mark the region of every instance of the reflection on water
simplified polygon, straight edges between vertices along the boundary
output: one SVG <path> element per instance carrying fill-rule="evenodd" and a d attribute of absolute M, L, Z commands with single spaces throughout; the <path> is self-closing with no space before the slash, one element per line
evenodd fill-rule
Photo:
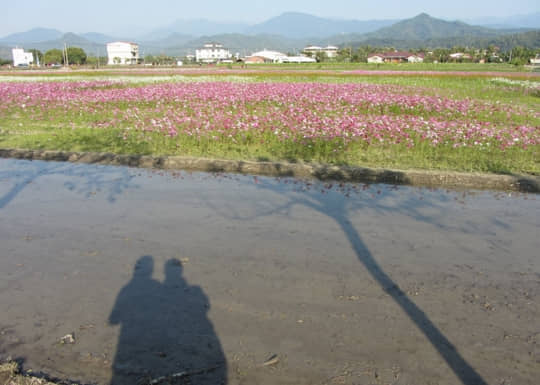
<path fill-rule="evenodd" d="M 184 371 L 200 372 L 197 383 L 225 383 L 233 373 L 227 351 L 236 341 L 226 335 L 234 325 L 225 324 L 226 314 L 247 304 L 213 306 L 216 297 L 223 299 L 223 286 L 239 302 L 247 284 L 230 273 L 243 268 L 249 277 L 272 274 L 275 263 L 283 270 L 303 271 L 291 287 L 298 287 L 310 278 L 309 264 L 319 264 L 330 277 L 342 270 L 353 270 L 375 284 L 376 291 L 389 297 L 392 316 L 406 318 L 454 377 L 466 385 L 487 383 L 489 372 L 478 367 L 480 359 L 470 354 L 465 357 L 461 346 L 442 323 L 404 288 L 394 268 L 398 261 L 409 272 L 417 273 L 418 267 L 478 266 L 487 261 L 502 272 L 510 262 L 522 274 L 533 271 L 539 208 L 537 194 L 466 190 L 457 191 L 376 184 L 362 184 L 177 171 L 165 171 L 33 161 L 0 160 L 0 240 L 5 258 L 0 258 L 0 305 L 7 311 L 0 319 L 0 326 L 17 317 L 31 319 L 36 308 L 49 319 L 59 312 L 64 315 L 58 323 L 86 323 L 87 311 L 108 326 L 96 331 L 94 340 L 81 338 L 73 348 L 78 354 L 84 349 L 104 349 L 110 330 L 119 324 L 119 334 L 111 353 L 112 384 L 130 383 L 136 378 L 154 378 Z M 41 334 L 16 348 L 35 365 L 44 365 L 37 348 L 48 349 Z M 43 300 L 48 307 L 22 305 L 31 301 L 26 296 L 32 292 L 49 293 Z M 190 277 L 177 258 L 186 255 L 196 260 Z M 84 312 L 75 312 L 82 298 L 95 298 Z M 259 330 L 261 356 L 274 353 L 264 349 L 265 330 Z M 16 333 L 33 333 L 32 326 L 20 322 Z M 262 309 L 272 293 L 257 293 Z M 248 328 L 252 313 L 238 311 Z M 63 351 L 54 362 L 75 358 Z M 281 255 L 277 263 L 264 260 L 269 255 Z M 153 266 L 164 266 L 163 279 L 154 277 L 162 270 Z M 90 371 L 81 378 L 92 379 L 97 371 Z M 286 300 L 282 298 L 272 303 L 279 308 Z M 367 332 L 361 328 L 349 332 L 361 335 Z M 270 277 L 270 281 L 280 280 L 280 274 Z M 47 333 L 59 333 L 52 325 Z"/>
<path fill-rule="evenodd" d="M 65 189 L 72 190 L 87 197 L 99 191 L 107 194 L 107 198 L 110 202 L 114 202 L 118 196 L 122 194 L 125 189 L 137 187 L 131 181 L 133 177 L 127 168 L 85 165 L 55 162 L 10 160 L 2 159 L 0 163 L 0 182 L 12 185 L 7 191 L 0 190 L 0 209 L 7 205 L 31 183 L 35 182 L 37 178 L 54 176 L 63 177 Z"/>

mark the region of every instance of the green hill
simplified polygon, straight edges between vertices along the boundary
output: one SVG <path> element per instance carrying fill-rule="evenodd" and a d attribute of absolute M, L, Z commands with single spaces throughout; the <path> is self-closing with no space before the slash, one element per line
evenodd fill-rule
<path fill-rule="evenodd" d="M 462 37 L 466 36 L 485 37 L 497 36 L 509 32 L 504 30 L 491 29 L 486 27 L 474 26 L 458 21 L 452 21 L 452 22 L 434 18 L 424 12 L 416 17 L 398 22 L 391 26 L 380 29 L 377 31 L 364 35 L 366 39 L 390 39 L 411 40 L 423 41 L 431 39 L 440 39 L 452 37 Z"/>
<path fill-rule="evenodd" d="M 375 47 L 392 47 L 396 49 L 421 49 L 450 48 L 458 46 L 472 47 L 480 49 L 487 48 L 490 46 L 498 46 L 503 52 L 508 51 L 517 46 L 521 46 L 531 49 L 540 49 L 540 30 L 519 33 L 487 37 L 467 36 L 428 39 L 424 40 L 408 40 L 396 38 L 378 38 L 360 39 L 341 44 L 341 46 L 347 46 L 356 47 L 369 45 Z"/>

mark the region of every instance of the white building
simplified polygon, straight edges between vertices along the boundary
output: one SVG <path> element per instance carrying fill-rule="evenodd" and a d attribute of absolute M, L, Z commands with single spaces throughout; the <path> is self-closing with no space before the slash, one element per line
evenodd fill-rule
<path fill-rule="evenodd" d="M 472 57 L 470 54 L 459 52 L 455 53 L 453 53 L 449 55 L 449 57 L 456 60 L 459 59 L 465 59 L 469 60 L 473 58 Z"/>
<path fill-rule="evenodd" d="M 338 47 L 330 45 L 326 47 L 322 47 L 311 45 L 304 48 L 303 52 L 310 55 L 315 56 L 319 53 L 324 53 L 329 58 L 333 58 L 337 56 L 338 51 Z"/>
<path fill-rule="evenodd" d="M 535 57 L 530 59 L 530 63 L 533 65 L 537 66 L 540 65 L 540 54 L 537 54 Z"/>
<path fill-rule="evenodd" d="M 228 49 L 224 48 L 222 44 L 216 43 L 206 43 L 201 49 L 196 49 L 195 58 L 197 62 L 210 63 L 225 61 L 231 60 L 232 56 Z"/>
<path fill-rule="evenodd" d="M 33 55 L 31 52 L 25 52 L 24 49 L 20 48 L 13 48 L 12 50 L 13 64 L 15 67 L 20 66 L 28 66 L 32 64 L 33 64 L 34 60 Z"/>
<path fill-rule="evenodd" d="M 304 56 L 287 56 L 281 60 L 282 63 L 315 63 L 318 61 L 315 59 L 310 57 Z"/>
<path fill-rule="evenodd" d="M 285 54 L 277 51 L 265 50 L 260 51 L 256 52 L 249 56 L 244 59 L 245 63 L 313 63 L 317 61 L 312 58 L 305 56 L 288 56 Z"/>
<path fill-rule="evenodd" d="M 109 65 L 124 65 L 137 64 L 139 61 L 139 48 L 137 44 L 129 42 L 122 42 L 112 42 L 107 44 L 107 48 L 108 62 Z"/>
<path fill-rule="evenodd" d="M 411 54 L 407 59 L 409 63 L 422 63 L 424 60 L 424 54 Z"/>
<path fill-rule="evenodd" d="M 370 63 L 378 63 L 376 64 L 384 63 L 385 56 L 383 55 L 385 54 L 370 54 L 369 56 L 368 54 L 367 62 Z"/>
<path fill-rule="evenodd" d="M 246 58 L 255 57 L 263 58 L 264 62 L 275 63 L 282 63 L 285 58 L 286 60 L 287 56 L 287 55 L 283 53 L 276 51 L 268 50 L 264 49 L 264 50 L 256 52 Z"/>

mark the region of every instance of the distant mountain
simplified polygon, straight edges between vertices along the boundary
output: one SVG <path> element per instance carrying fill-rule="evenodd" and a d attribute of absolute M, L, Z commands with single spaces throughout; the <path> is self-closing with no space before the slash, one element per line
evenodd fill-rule
<path fill-rule="evenodd" d="M 168 26 L 155 30 L 148 34 L 144 35 L 139 38 L 140 41 L 154 41 L 167 38 L 172 34 L 197 36 L 213 35 L 231 33 L 242 33 L 249 25 L 245 23 L 235 22 L 225 23 L 227 22 L 217 22 L 204 19 L 193 19 L 189 20 L 178 20 Z"/>
<path fill-rule="evenodd" d="M 30 49 L 34 48 L 44 52 L 53 48 L 62 49 L 65 43 L 68 47 L 72 46 L 82 48 L 87 54 L 91 55 L 95 55 L 98 53 L 103 56 L 106 52 L 106 46 L 103 44 L 96 43 L 82 37 L 73 33 L 67 33 L 60 36 L 60 38 L 52 40 L 26 44 L 25 49 Z"/>
<path fill-rule="evenodd" d="M 40 28 L 36 28 L 25 32 L 11 34 L 0 39 L 0 43 L 5 44 L 18 44 L 22 45 L 22 44 L 38 42 L 52 40 L 56 39 L 62 36 L 62 32 L 55 29 Z"/>
<path fill-rule="evenodd" d="M 300 13 L 285 13 L 268 21 L 248 27 L 241 23 L 216 23 L 206 20 L 178 21 L 161 30 L 157 30 L 143 38 L 120 38 L 93 32 L 81 34 L 67 33 L 63 35 L 61 31 L 39 28 L 23 33 L 13 34 L 0 39 L 0 57 L 11 58 L 9 46 L 20 45 L 27 49 L 37 48 L 43 52 L 53 48 L 61 48 L 65 45 L 83 48 L 89 55 L 106 55 L 106 43 L 118 40 L 133 41 L 139 43 L 141 56 L 161 54 L 172 56 L 180 56 L 192 54 L 205 43 L 214 41 L 222 44 L 233 53 L 239 52 L 241 56 L 248 55 L 255 51 L 267 49 L 289 52 L 299 52 L 308 44 L 324 45 L 353 46 L 366 45 L 392 47 L 400 49 L 450 47 L 458 45 L 480 47 L 492 44 L 505 49 L 518 45 L 534 48 L 540 48 L 540 31 L 524 32 L 518 29 L 497 29 L 470 25 L 460 21 L 447 21 L 434 18 L 424 13 L 410 19 L 394 22 L 390 20 L 368 21 L 327 19 Z M 244 33 L 214 33 L 214 31 L 243 29 Z M 48 36 L 54 37 L 47 40 L 42 40 Z M 211 31 L 200 35 L 204 31 Z"/>
<path fill-rule="evenodd" d="M 0 59 L 7 60 L 11 60 L 12 58 L 12 52 L 10 47 L 2 46 L 0 46 Z"/>
<path fill-rule="evenodd" d="M 470 24 L 479 25 L 488 27 L 493 28 L 527 28 L 540 29 L 540 12 L 524 15 L 517 15 L 505 17 L 488 17 L 472 19 L 463 20 Z"/>
<path fill-rule="evenodd" d="M 244 31 L 249 34 L 269 34 L 280 35 L 292 38 L 317 38 L 349 33 L 364 33 L 374 31 L 382 27 L 390 25 L 396 22 L 396 20 L 371 20 L 367 21 L 353 20 L 344 20 L 323 18 L 303 13 L 289 12 L 252 26 Z"/>
<path fill-rule="evenodd" d="M 180 45 L 166 47 L 159 50 L 164 51 L 171 55 L 182 56 L 188 54 L 194 54 L 196 49 L 200 48 L 203 44 L 214 41 L 223 44 L 233 55 L 238 53 L 242 56 L 248 55 L 256 51 L 267 49 L 277 50 L 285 52 L 298 52 L 308 43 L 305 40 L 291 39 L 276 35 L 255 35 L 233 34 L 219 34 L 221 35 L 204 36 L 191 40 Z M 144 53 L 151 53 L 155 47 L 148 47 L 143 44 L 140 49 L 144 49 Z"/>
<path fill-rule="evenodd" d="M 422 13 L 415 17 L 398 22 L 391 26 L 380 29 L 378 31 L 365 35 L 366 39 L 390 39 L 411 40 L 423 40 L 453 37 L 461 37 L 468 36 L 483 37 L 496 36 L 501 34 L 501 30 L 492 29 L 476 26 L 472 26 L 460 21 L 447 21 L 431 17 L 427 13 Z"/>
<path fill-rule="evenodd" d="M 186 35 L 177 33 L 173 33 L 164 38 L 156 40 L 150 41 L 143 41 L 141 44 L 144 46 L 149 46 L 162 48 L 182 46 L 192 40 L 196 39 L 196 37 L 191 35 Z"/>
<path fill-rule="evenodd" d="M 96 43 L 103 44 L 105 44 L 116 41 L 130 40 L 128 39 L 124 39 L 107 35 L 99 33 L 93 32 L 87 32 L 89 33 L 85 33 L 79 34 L 79 36 L 89 41 Z"/>

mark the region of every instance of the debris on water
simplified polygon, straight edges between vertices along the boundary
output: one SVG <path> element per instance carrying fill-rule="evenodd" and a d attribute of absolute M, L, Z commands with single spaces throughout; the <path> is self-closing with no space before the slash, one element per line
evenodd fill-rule
<path fill-rule="evenodd" d="M 79 330 L 83 331 L 82 330 L 92 329 L 96 326 L 94 324 L 88 323 L 89 324 L 81 325 L 79 326 Z"/>
<path fill-rule="evenodd" d="M 63 344 L 74 344 L 75 342 L 75 340 L 74 333 L 71 333 L 64 336 L 60 339 L 60 343 Z"/>
<path fill-rule="evenodd" d="M 271 366 L 275 365 L 279 363 L 279 358 L 277 354 L 273 354 L 261 365 L 265 367 L 267 366 Z"/>
<path fill-rule="evenodd" d="M 176 384 L 180 380 L 187 379 L 191 384 L 191 381 L 189 381 L 190 377 L 211 372 L 219 368 L 219 366 L 211 367 L 199 370 L 191 371 L 185 371 L 172 374 L 167 376 L 163 376 L 146 382 L 140 384 L 142 385 L 147 385 L 170 384 Z M 182 382 L 183 384 L 187 382 Z"/>

